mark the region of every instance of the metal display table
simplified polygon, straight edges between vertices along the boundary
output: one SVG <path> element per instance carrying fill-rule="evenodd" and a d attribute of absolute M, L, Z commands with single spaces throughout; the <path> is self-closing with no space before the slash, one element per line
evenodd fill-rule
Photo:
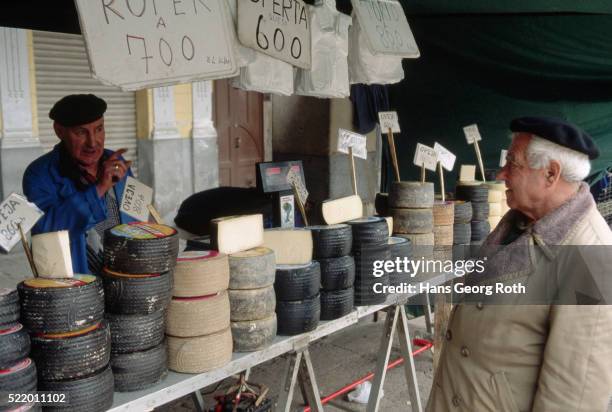
<path fill-rule="evenodd" d="M 411 350 L 411 341 L 408 330 L 404 305 L 409 298 L 420 293 L 390 295 L 384 304 L 358 307 L 348 315 L 331 321 L 321 321 L 316 329 L 310 332 L 294 336 L 277 336 L 270 346 L 257 352 L 241 353 L 234 353 L 231 361 L 222 367 L 211 371 L 199 374 L 188 374 L 169 371 L 166 377 L 158 384 L 144 390 L 122 393 L 114 392 L 114 404 L 109 411 L 148 411 L 189 394 L 197 393 L 201 389 L 256 366 L 284 354 L 293 354 L 288 359 L 276 410 L 289 411 L 296 382 L 300 382 L 305 388 L 306 400 L 314 411 L 323 411 L 308 348 L 309 343 L 357 323 L 359 319 L 384 309 L 389 312 L 382 335 L 368 411 L 378 411 L 380 399 L 380 390 L 384 383 L 385 373 L 391 351 L 394 331 L 397 329 L 400 334 L 401 351 L 405 360 L 404 365 L 413 410 L 421 412 L 421 406 Z M 446 274 L 441 274 L 422 281 L 431 285 L 440 285 L 456 277 Z"/>

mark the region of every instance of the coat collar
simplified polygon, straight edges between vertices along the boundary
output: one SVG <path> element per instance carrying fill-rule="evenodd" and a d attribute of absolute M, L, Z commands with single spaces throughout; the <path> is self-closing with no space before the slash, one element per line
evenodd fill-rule
<path fill-rule="evenodd" d="M 513 210 L 507 213 L 502 219 L 495 230 L 487 237 L 478 254 L 480 258 L 486 258 L 486 270 L 481 274 L 469 274 L 469 283 L 474 284 L 485 283 L 522 276 L 531 273 L 535 265 L 536 247 L 548 260 L 553 260 L 562 248 L 556 247 L 570 242 L 579 224 L 583 220 L 594 203 L 587 184 L 583 182 L 574 196 L 561 206 L 533 224 L 524 227 L 524 232 L 508 245 L 503 244 L 504 239 L 513 231 L 516 225 L 527 220 L 521 212 Z"/>

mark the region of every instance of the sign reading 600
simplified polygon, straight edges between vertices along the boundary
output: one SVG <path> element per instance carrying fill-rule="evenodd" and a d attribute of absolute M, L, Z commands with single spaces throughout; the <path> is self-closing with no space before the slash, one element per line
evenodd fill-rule
<path fill-rule="evenodd" d="M 246 46 L 304 69 L 311 69 L 310 20 L 307 7 L 302 0 L 243 0 L 238 2 L 238 35 L 240 42 Z"/>

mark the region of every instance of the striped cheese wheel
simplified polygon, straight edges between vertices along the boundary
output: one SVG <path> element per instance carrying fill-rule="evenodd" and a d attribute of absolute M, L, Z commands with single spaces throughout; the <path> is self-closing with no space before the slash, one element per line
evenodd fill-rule
<path fill-rule="evenodd" d="M 213 294 L 228 288 L 229 282 L 229 264 L 227 255 L 216 251 L 187 251 L 179 254 L 176 265 L 174 275 L 174 283 L 173 296 L 178 297 L 186 297 L 203 296 Z"/>

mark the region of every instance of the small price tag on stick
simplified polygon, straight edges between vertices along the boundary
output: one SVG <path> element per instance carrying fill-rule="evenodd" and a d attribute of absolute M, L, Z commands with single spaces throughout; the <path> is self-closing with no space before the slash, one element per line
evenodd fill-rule
<path fill-rule="evenodd" d="M 152 204 L 153 194 L 153 189 L 130 176 L 126 180 L 125 188 L 121 202 L 120 211 L 127 214 L 135 219 L 144 222 L 148 221 L 149 215 L 149 210 L 148 206 Z"/>
<path fill-rule="evenodd" d="M 468 144 L 474 144 L 474 142 L 483 140 L 479 132 L 478 127 L 476 124 L 471 124 L 473 125 L 465 126 L 463 129 L 466 139 Z"/>
<path fill-rule="evenodd" d="M 434 150 L 437 154 L 438 160 L 444 169 L 448 171 L 452 171 L 456 160 L 456 156 L 442 145 L 436 142 L 434 145 Z"/>
<path fill-rule="evenodd" d="M 298 196 L 300 201 L 301 201 L 302 205 L 306 204 L 309 194 L 300 175 L 291 168 L 287 174 L 287 182 L 291 185 L 295 187 Z"/>
<path fill-rule="evenodd" d="M 393 133 L 399 133 L 400 130 L 397 112 L 393 111 L 387 112 L 378 112 L 382 132 L 387 132 L 387 134 L 389 149 L 396 179 L 399 183 L 400 178 L 398 162 Z"/>
<path fill-rule="evenodd" d="M 392 133 L 400 133 L 401 131 L 400 129 L 398 115 L 396 111 L 387 111 L 378 113 L 380 126 L 382 131 L 387 132 L 390 128 Z"/>
<path fill-rule="evenodd" d="M 364 159 L 367 159 L 367 140 L 366 136 L 353 132 L 343 129 L 339 129 L 338 136 L 338 140 L 337 151 L 342 153 L 349 154 L 349 147 L 352 147 L 352 151 L 354 156 Z"/>
<path fill-rule="evenodd" d="M 502 148 L 500 156 L 500 161 L 499 166 L 503 168 L 506 164 L 507 160 L 506 158 L 507 158 L 508 151 Z"/>
<path fill-rule="evenodd" d="M 0 246 L 5 252 L 9 252 L 22 238 L 20 231 L 24 234 L 23 239 L 25 242 L 25 235 L 36 223 L 44 214 L 34 203 L 28 202 L 26 198 L 12 192 L 0 205 Z"/>
<path fill-rule="evenodd" d="M 482 179 L 484 183 L 486 181 L 484 167 L 482 157 L 479 146 L 478 142 L 482 140 L 482 138 L 479 132 L 477 125 L 473 124 L 463 128 L 464 133 L 468 144 L 473 144 L 476 154 L 481 173 Z"/>
<path fill-rule="evenodd" d="M 434 149 L 418 142 L 417 145 L 414 160 L 414 164 L 417 166 L 422 166 L 426 169 L 432 171 L 436 171 L 437 161 L 437 155 Z"/>
<path fill-rule="evenodd" d="M 413 163 L 417 166 L 421 166 L 421 182 L 425 182 L 425 169 L 435 171 L 437 166 L 437 155 L 433 148 L 427 146 L 420 143 L 417 143 L 414 160 Z"/>
<path fill-rule="evenodd" d="M 456 156 L 442 145 L 436 142 L 434 145 L 434 150 L 438 156 L 440 185 L 441 191 L 442 201 L 445 202 L 445 184 L 443 168 L 451 172 L 454 166 L 456 160 Z"/>

